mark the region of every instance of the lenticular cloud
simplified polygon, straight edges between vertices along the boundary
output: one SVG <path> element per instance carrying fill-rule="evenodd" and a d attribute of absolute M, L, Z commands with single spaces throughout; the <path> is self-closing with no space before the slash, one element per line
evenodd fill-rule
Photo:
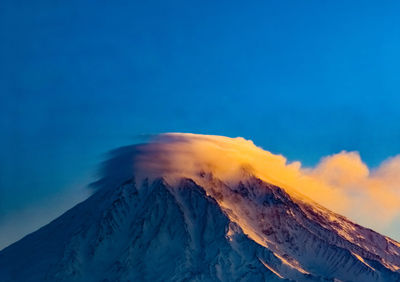
<path fill-rule="evenodd" d="M 377 169 L 371 170 L 361 159 L 357 152 L 349 152 L 343 151 L 337 154 L 325 157 L 313 168 L 303 167 L 300 161 L 288 162 L 284 156 L 273 154 L 255 145 L 252 141 L 241 138 L 233 138 L 218 136 L 177 133 L 169 133 L 156 136 L 146 143 L 119 148 L 111 152 L 111 158 L 104 162 L 101 179 L 93 186 L 115 186 L 129 177 L 134 177 L 139 180 L 146 178 L 164 177 L 171 181 L 184 177 L 196 180 L 201 173 L 211 173 L 216 177 L 228 183 L 239 181 L 244 173 L 252 174 L 267 182 L 284 188 L 289 194 L 307 200 L 312 200 L 332 210 L 350 217 L 368 226 L 381 229 L 392 222 L 400 213 L 400 156 L 387 159 Z"/>

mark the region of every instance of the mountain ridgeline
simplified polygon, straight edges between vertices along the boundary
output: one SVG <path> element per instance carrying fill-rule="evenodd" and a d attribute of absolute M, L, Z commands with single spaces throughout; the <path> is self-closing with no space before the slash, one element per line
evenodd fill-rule
<path fill-rule="evenodd" d="M 171 181 L 166 178 L 145 179 L 140 181 L 131 178 L 118 185 L 107 184 L 100 188 L 90 197 L 47 225 L 0 251 L 0 281 L 220 281 L 386 281 L 391 282 L 400 281 L 400 243 L 354 223 L 342 216 L 332 212 L 311 201 L 304 201 L 280 188 L 265 182 L 250 174 L 244 174 L 241 179 L 232 183 L 225 182 L 210 173 L 200 173 L 196 179 L 182 178 Z"/>

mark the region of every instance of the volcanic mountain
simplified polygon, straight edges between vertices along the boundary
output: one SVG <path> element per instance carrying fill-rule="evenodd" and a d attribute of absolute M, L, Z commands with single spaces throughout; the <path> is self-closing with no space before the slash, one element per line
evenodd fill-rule
<path fill-rule="evenodd" d="M 212 161 L 198 161 L 204 153 L 212 153 L 202 148 L 196 156 L 185 144 L 193 145 L 193 137 L 204 142 L 204 137 L 182 136 L 168 136 L 167 141 L 124 147 L 113 152 L 113 156 L 104 163 L 101 179 L 92 185 L 95 190 L 92 196 L 45 226 L 4 249 L 0 253 L 0 281 L 361 281 L 400 281 L 400 243 L 357 224 L 289 188 L 270 183 L 249 162 L 227 163 L 221 170 L 220 159 L 212 154 Z M 232 147 L 221 153 L 232 154 Z"/>

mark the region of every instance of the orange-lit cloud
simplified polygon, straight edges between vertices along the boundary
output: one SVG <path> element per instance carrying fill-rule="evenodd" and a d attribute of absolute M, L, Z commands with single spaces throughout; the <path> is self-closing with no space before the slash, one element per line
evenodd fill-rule
<path fill-rule="evenodd" d="M 140 147 L 134 161 L 135 170 L 137 175 L 146 176 L 150 175 L 167 177 L 171 182 L 178 177 L 187 177 L 196 179 L 201 171 L 211 172 L 217 177 L 226 182 L 234 182 L 240 179 L 244 171 L 249 171 L 265 181 L 285 188 L 288 193 L 300 197 L 299 193 L 332 210 L 345 215 L 364 225 L 381 230 L 391 223 L 394 218 L 400 214 L 400 156 L 385 160 L 378 169 L 370 170 L 362 160 L 357 152 L 343 152 L 323 158 L 315 168 L 303 168 L 300 162 L 288 162 L 286 158 L 281 155 L 275 155 L 256 146 L 251 141 L 240 138 L 190 134 L 172 133 L 160 135 L 151 142 Z"/>
<path fill-rule="evenodd" d="M 323 158 L 315 168 L 303 171 L 315 178 L 320 179 L 324 184 L 329 186 L 336 190 L 341 190 L 349 201 L 350 205 L 340 212 L 344 213 L 355 219 L 359 220 L 364 224 L 380 229 L 391 222 L 393 218 L 400 214 L 400 187 L 399 183 L 400 163 L 400 156 L 388 159 L 377 168 L 371 171 L 362 160 L 357 152 L 347 152 L 343 151 L 337 154 Z M 329 207 L 334 209 L 334 206 Z"/>

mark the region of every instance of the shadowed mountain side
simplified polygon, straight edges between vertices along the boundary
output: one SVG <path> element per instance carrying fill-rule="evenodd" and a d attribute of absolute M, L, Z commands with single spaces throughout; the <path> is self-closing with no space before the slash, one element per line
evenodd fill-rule
<path fill-rule="evenodd" d="M 385 249 L 376 241 L 389 239 L 362 227 L 356 227 L 365 238 L 360 245 L 339 235 L 343 223 L 350 224 L 345 218 L 339 217 L 334 229 L 331 221 L 326 218 L 334 214 L 322 208 L 318 210 L 295 201 L 279 187 L 273 186 L 253 177 L 246 178 L 236 186 L 231 187 L 209 175 L 203 175 L 207 188 L 200 186 L 190 179 L 182 179 L 177 186 L 171 186 L 161 177 L 149 184 L 146 180 L 138 187 L 132 179 L 117 187 L 102 188 L 89 198 L 46 226 L 31 234 L 0 252 L 0 277 L 2 281 L 217 281 L 278 281 L 285 279 L 300 281 L 331 281 L 335 278 L 345 281 L 400 281 L 400 274 L 393 272 L 393 267 L 399 264 L 399 246 L 386 244 Z M 383 258 L 387 265 L 382 264 Z"/>

